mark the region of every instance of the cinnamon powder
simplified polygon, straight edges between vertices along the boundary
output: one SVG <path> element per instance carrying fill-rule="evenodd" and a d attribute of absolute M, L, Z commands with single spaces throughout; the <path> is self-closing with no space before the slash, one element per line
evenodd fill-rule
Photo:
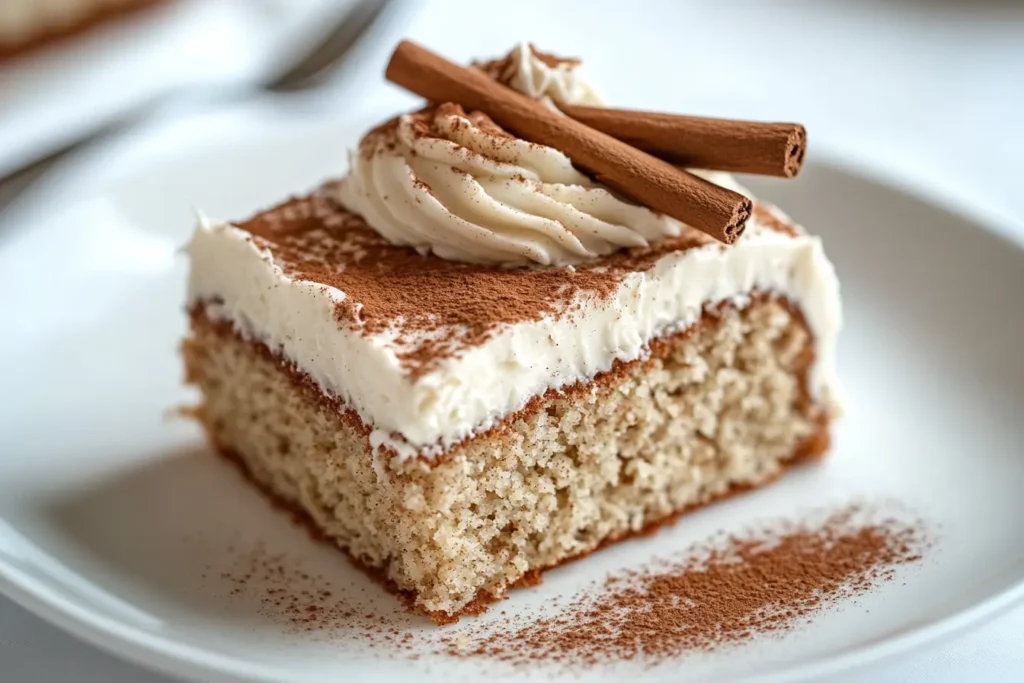
<path fill-rule="evenodd" d="M 790 630 L 838 602 L 855 597 L 894 577 L 894 567 L 918 561 L 926 544 L 921 527 L 888 519 L 865 523 L 861 519 L 871 513 L 858 505 L 833 513 L 817 524 L 777 523 L 740 536 L 723 536 L 692 548 L 677 558 L 660 561 L 646 568 L 610 576 L 599 589 L 576 598 L 556 615 L 524 623 L 506 625 L 482 638 L 448 637 L 443 651 L 450 655 L 494 658 L 519 665 L 540 661 L 589 666 L 641 659 L 648 666 L 695 651 L 706 651 L 737 644 L 755 636 Z"/>
<path fill-rule="evenodd" d="M 689 652 L 717 650 L 802 627 L 827 610 L 839 608 L 895 576 L 896 567 L 918 562 L 930 543 L 925 524 L 905 521 L 907 514 L 889 515 L 887 509 L 854 504 L 835 511 L 810 512 L 800 522 L 774 521 L 737 535 L 720 534 L 677 555 L 654 561 L 641 568 L 617 573 L 567 601 L 549 600 L 543 614 L 501 611 L 497 620 L 469 622 L 452 629 L 425 628 L 420 618 L 402 611 L 396 602 L 388 610 L 378 607 L 375 585 L 334 587 L 327 579 L 307 571 L 284 555 L 267 552 L 262 546 L 235 554 L 234 563 L 219 575 L 231 595 L 257 601 L 259 614 L 282 625 L 283 634 L 358 645 L 388 656 L 415 658 L 431 652 L 436 656 L 498 660 L 517 667 L 553 664 L 579 669 L 630 661 L 649 666 L 684 657 Z"/>

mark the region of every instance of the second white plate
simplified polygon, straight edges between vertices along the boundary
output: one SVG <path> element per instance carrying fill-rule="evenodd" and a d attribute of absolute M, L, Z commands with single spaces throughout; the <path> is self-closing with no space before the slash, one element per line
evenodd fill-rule
<path fill-rule="evenodd" d="M 312 49 L 337 22 L 351 11 L 357 0 L 268 0 L 258 3 L 241 0 L 175 0 L 51 45 L 0 65 L 0 178 L 61 148 L 173 90 L 252 87 L 262 79 L 269 79 Z"/>

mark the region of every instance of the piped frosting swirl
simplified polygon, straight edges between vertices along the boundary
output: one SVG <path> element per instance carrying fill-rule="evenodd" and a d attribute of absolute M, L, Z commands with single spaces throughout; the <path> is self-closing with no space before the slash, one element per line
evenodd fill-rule
<path fill-rule="evenodd" d="M 449 260 L 511 266 L 527 264 L 564 265 L 589 260 L 623 248 L 647 246 L 651 241 L 680 234 L 682 223 L 621 198 L 575 170 L 569 158 L 556 149 L 523 141 L 505 132 L 481 112 L 465 113 L 458 105 L 444 104 L 403 116 L 368 133 L 351 161 L 351 169 L 341 188 L 341 200 L 351 210 L 361 214 L 369 225 L 394 244 L 413 247 Z"/>
<path fill-rule="evenodd" d="M 580 60 L 571 58 L 563 58 L 541 52 L 530 44 L 522 42 L 515 46 L 505 58 L 489 62 L 478 66 L 493 78 L 524 94 L 537 99 L 549 99 L 559 105 L 603 106 L 604 102 L 593 87 L 584 77 Z"/>

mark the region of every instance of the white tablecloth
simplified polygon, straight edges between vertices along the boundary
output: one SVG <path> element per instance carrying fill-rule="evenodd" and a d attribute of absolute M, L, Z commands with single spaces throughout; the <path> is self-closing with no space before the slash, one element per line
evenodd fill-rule
<path fill-rule="evenodd" d="M 556 53 L 581 55 L 608 100 L 622 105 L 728 116 L 801 121 L 808 126 L 811 142 L 846 151 L 871 164 L 890 167 L 1005 217 L 1024 212 L 1024 136 L 1019 132 L 1024 110 L 1024 2 L 953 3 L 918 0 L 897 4 L 874 0 L 847 3 L 793 2 L 522 2 L 471 0 L 439 0 L 434 3 L 411 3 L 377 43 L 364 45 L 324 92 L 308 97 L 309 106 L 342 112 L 403 107 L 411 100 L 380 80 L 387 54 L 400 37 L 412 37 L 459 59 L 500 54 L 515 40 L 528 39 Z M 833 680 L 844 683 L 979 681 L 994 683 L 1024 680 L 1024 608 L 947 642 Z M 0 597 L 0 679 L 9 683 L 45 681 L 94 681 L 106 683 L 153 683 L 170 680 L 118 661 L 58 631 Z"/>

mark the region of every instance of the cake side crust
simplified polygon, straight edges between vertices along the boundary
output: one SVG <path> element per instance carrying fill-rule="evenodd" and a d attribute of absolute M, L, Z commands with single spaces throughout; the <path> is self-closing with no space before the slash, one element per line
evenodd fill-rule
<path fill-rule="evenodd" d="M 827 449 L 828 410 L 809 399 L 805 374 L 813 361 L 813 342 L 799 314 L 782 302 L 762 294 L 741 311 L 730 305 L 707 311 L 698 326 L 653 344 L 649 358 L 619 365 L 590 382 L 535 399 L 526 409 L 434 460 L 397 461 L 374 458 L 365 427 L 261 344 L 243 341 L 228 326 L 208 321 L 199 310 L 192 313 L 193 334 L 184 347 L 189 380 L 201 386 L 206 401 L 197 413 L 217 449 L 235 460 L 271 497 L 302 514 L 311 526 L 346 550 L 358 563 L 375 569 L 439 623 L 478 610 L 512 586 L 535 581 L 542 570 L 585 555 L 605 544 L 651 530 L 698 506 L 769 482 L 798 460 L 820 455 Z"/>

